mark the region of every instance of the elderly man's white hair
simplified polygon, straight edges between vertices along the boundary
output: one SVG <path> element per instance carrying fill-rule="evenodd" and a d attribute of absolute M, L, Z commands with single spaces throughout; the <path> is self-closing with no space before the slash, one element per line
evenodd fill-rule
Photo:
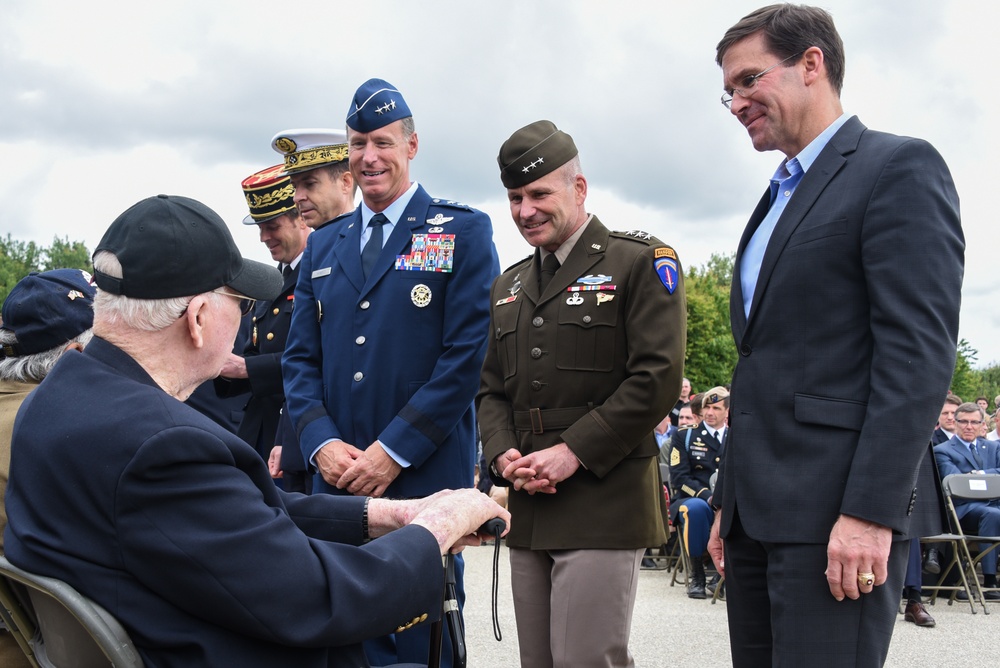
<path fill-rule="evenodd" d="M 138 299 L 110 293 L 98 288 L 94 300 L 95 322 L 114 327 L 122 327 L 151 332 L 161 331 L 176 322 L 183 314 L 194 295 L 183 297 L 160 299 Z M 98 251 L 94 257 L 94 266 L 95 270 L 116 278 L 123 278 L 122 266 L 115 255 L 106 251 Z"/>
<path fill-rule="evenodd" d="M 92 329 L 87 329 L 72 339 L 47 351 L 22 356 L 5 358 L 0 361 L 0 380 L 23 382 L 40 382 L 46 377 L 68 345 L 75 343 L 85 346 L 93 336 Z M 7 345 L 14 345 L 18 343 L 17 337 L 14 332 L 0 328 L 0 346 Z"/>

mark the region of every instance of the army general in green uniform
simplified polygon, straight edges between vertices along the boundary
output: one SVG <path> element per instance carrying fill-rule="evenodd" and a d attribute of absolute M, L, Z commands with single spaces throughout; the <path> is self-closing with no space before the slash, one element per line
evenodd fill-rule
<path fill-rule="evenodd" d="M 515 132 L 502 146 L 498 158 L 514 221 L 535 254 L 498 276 L 491 289 L 491 333 L 477 404 L 484 452 L 494 483 L 510 486 L 511 531 L 508 538 L 521 667 L 633 666 L 627 641 L 643 549 L 664 543 L 664 504 L 653 428 L 674 404 L 680 394 L 686 334 L 686 309 L 681 267 L 674 250 L 645 232 L 611 232 L 585 208 L 587 186 L 573 139 L 548 121 L 538 121 Z"/>

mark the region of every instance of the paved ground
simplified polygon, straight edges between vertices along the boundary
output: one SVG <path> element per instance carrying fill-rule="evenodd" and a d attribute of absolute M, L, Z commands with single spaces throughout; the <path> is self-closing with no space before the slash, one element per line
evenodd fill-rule
<path fill-rule="evenodd" d="M 631 647 L 637 666 L 644 668 L 706 668 L 730 666 L 725 603 L 688 599 L 682 586 L 670 586 L 671 574 L 667 571 L 642 571 L 632 630 Z M 1000 652 L 1000 604 L 990 604 L 991 615 L 971 614 L 967 603 L 949 606 L 943 601 L 927 608 L 938 623 L 935 628 L 920 628 L 906 621 L 899 614 L 886 666 L 890 667 L 948 665 L 954 668 L 976 668 L 986 665 L 996 665 Z M 493 546 L 465 549 L 467 602 L 465 613 L 469 668 L 514 668 L 518 666 L 517 641 L 510 590 L 509 567 L 506 548 L 501 548 L 498 609 L 503 641 L 497 642 L 493 636 L 490 604 Z M 680 643 L 669 622 L 680 618 L 685 619 L 685 627 L 703 629 L 699 659 L 690 658 L 679 651 Z"/>

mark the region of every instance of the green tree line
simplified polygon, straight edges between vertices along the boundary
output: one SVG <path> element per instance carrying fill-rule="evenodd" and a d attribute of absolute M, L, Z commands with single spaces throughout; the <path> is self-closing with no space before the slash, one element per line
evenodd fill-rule
<path fill-rule="evenodd" d="M 77 241 L 71 242 L 68 238 L 60 239 L 57 235 L 50 246 L 41 246 L 32 241 L 26 242 L 14 239 L 9 232 L 5 238 L 0 237 L 0 303 L 5 300 L 10 291 L 19 280 L 31 272 L 39 272 L 62 268 L 78 268 L 90 272 L 92 268 L 89 251 L 83 242 Z"/>

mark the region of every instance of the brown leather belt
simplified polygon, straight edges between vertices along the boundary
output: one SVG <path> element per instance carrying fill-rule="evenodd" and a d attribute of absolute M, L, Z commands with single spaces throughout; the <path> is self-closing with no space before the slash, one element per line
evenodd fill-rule
<path fill-rule="evenodd" d="M 515 429 L 522 431 L 530 431 L 534 434 L 541 434 L 547 431 L 560 430 L 567 428 L 591 411 L 593 407 L 574 407 L 570 408 L 546 409 L 533 408 L 526 411 L 513 411 L 513 418 Z"/>

